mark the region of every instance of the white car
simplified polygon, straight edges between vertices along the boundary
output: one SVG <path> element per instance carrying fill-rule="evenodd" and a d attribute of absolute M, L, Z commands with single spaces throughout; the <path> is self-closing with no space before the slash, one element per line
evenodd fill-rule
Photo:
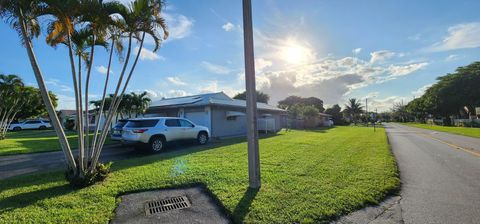
<path fill-rule="evenodd" d="M 13 124 L 13 123 L 9 126 L 9 130 L 12 131 L 18 131 L 26 129 L 36 129 L 43 130 L 52 127 L 49 121 L 41 120 L 29 120 L 22 122 Z"/>
<path fill-rule="evenodd" d="M 140 147 L 136 147 L 146 149 L 151 152 L 158 152 L 164 149 L 166 143 L 173 141 L 195 139 L 198 143 L 202 145 L 207 143 L 209 139 L 210 133 L 207 127 L 197 125 L 187 119 L 175 117 L 154 117 L 150 118 L 142 118 L 129 120 L 122 130 L 122 141 L 137 143 Z"/>

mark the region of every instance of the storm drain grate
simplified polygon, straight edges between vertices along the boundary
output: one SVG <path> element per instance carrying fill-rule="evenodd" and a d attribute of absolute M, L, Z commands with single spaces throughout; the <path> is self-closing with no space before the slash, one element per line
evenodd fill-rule
<path fill-rule="evenodd" d="M 174 197 L 161 200 L 151 201 L 146 203 L 145 206 L 146 215 L 152 215 L 158 213 L 160 213 L 172 210 L 182 209 L 186 208 L 191 207 L 191 205 L 187 197 L 185 196 L 177 196 L 179 197 Z"/>

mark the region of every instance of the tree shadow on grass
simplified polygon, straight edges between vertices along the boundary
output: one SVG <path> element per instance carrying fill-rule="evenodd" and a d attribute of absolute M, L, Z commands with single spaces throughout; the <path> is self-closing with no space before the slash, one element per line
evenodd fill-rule
<path fill-rule="evenodd" d="M 24 193 L 16 194 L 10 197 L 5 198 L 0 200 L 0 212 L 4 212 L 28 206 L 37 202 L 48 198 L 52 198 L 70 193 L 75 190 L 69 185 L 65 184 L 63 185 L 55 186 L 48 188 Z"/>
<path fill-rule="evenodd" d="M 235 208 L 232 214 L 233 220 L 237 223 L 243 223 L 246 215 L 247 215 L 250 210 L 250 207 L 257 194 L 259 190 L 259 188 L 247 188 L 243 196 Z"/>

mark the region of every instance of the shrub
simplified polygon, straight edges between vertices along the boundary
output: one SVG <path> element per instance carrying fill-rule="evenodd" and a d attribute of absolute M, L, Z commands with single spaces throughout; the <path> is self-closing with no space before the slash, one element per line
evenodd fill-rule
<path fill-rule="evenodd" d="M 101 163 L 97 163 L 96 168 L 93 172 L 87 172 L 82 178 L 78 175 L 74 175 L 74 171 L 70 169 L 65 172 L 65 177 L 72 187 L 77 188 L 83 188 L 94 184 L 97 182 L 103 181 L 108 176 L 112 162 L 110 162 L 105 164 Z M 78 159 L 76 159 L 77 164 L 78 163 Z M 76 171 L 79 172 L 79 170 Z"/>

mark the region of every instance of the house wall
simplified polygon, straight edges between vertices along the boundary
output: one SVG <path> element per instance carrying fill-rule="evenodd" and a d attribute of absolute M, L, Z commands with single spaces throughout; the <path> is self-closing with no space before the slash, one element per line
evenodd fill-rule
<path fill-rule="evenodd" d="M 233 136 L 246 135 L 246 116 L 235 116 L 235 119 L 228 120 L 226 115 L 227 111 L 235 111 L 245 113 L 245 110 L 237 109 L 231 108 L 233 109 L 228 109 L 220 107 L 211 107 L 211 116 L 212 126 L 211 133 L 212 137 L 226 137 Z"/>
<path fill-rule="evenodd" d="M 227 119 L 226 115 L 227 111 L 232 111 L 246 113 L 245 109 L 224 107 L 212 107 L 211 112 L 212 110 L 212 137 L 220 137 L 239 136 L 246 135 L 247 131 L 246 122 L 246 116 L 236 116 L 235 119 Z M 262 120 L 262 114 L 268 114 L 273 115 L 265 118 L 269 119 L 273 119 L 275 122 L 275 131 L 280 131 L 283 127 L 283 123 L 282 116 L 278 113 L 267 111 L 260 111 L 257 115 L 257 120 Z M 270 132 L 273 126 L 268 126 Z M 263 125 L 258 125 L 256 126 L 260 127 Z"/>
<path fill-rule="evenodd" d="M 232 111 L 245 113 L 245 109 L 233 107 L 217 106 L 201 106 L 197 107 L 190 107 L 174 109 L 168 109 L 151 111 L 151 113 L 145 115 L 145 117 L 161 116 L 180 117 L 184 117 L 191 120 L 195 123 L 208 127 L 211 133 L 211 137 L 220 137 L 218 138 L 246 135 L 247 130 L 246 125 L 246 116 L 237 116 L 233 119 L 227 119 L 226 115 L 228 111 Z M 273 115 L 266 118 L 275 120 L 275 131 L 278 131 L 285 127 L 286 121 L 285 117 L 277 113 L 269 111 L 259 111 L 257 118 L 261 119 L 263 114 L 268 114 Z M 269 131 L 271 131 L 272 126 L 269 126 Z M 193 113 L 196 116 L 188 116 Z M 195 121 L 199 119 L 202 121 Z M 204 118 L 201 117 L 203 114 Z"/>

